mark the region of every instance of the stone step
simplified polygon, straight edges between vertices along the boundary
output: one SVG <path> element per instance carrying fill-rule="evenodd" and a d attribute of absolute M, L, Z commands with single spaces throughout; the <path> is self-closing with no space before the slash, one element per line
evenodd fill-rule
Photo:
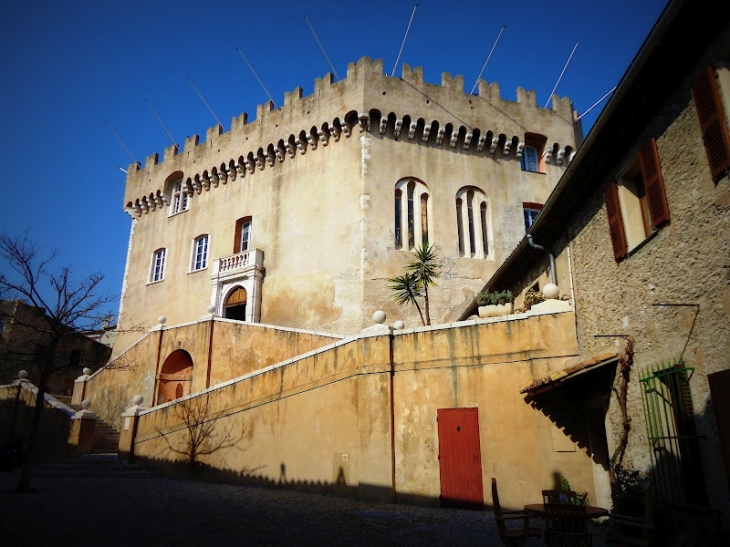
<path fill-rule="evenodd" d="M 42 464 L 35 469 L 34 476 L 39 477 L 53 477 L 82 478 L 105 477 L 134 478 L 150 478 L 164 476 L 161 472 L 148 470 L 139 464 L 131 464 L 124 460 L 120 460 L 114 452 L 106 454 L 88 454 L 76 459 L 69 459 L 56 462 Z"/>

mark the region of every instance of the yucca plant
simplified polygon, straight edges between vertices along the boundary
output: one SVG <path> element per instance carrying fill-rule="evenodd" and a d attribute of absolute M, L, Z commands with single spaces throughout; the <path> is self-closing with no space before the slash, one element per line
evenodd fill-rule
<path fill-rule="evenodd" d="M 429 245 L 428 241 L 424 240 L 421 245 L 413 249 L 414 260 L 406 265 L 404 274 L 387 279 L 390 283 L 389 288 L 394 292 L 393 299 L 399 305 L 415 305 L 418 311 L 424 326 L 431 324 L 428 288 L 432 285 L 436 285 L 436 280 L 440 274 L 440 268 L 438 255 L 433 245 Z M 417 297 L 423 297 L 425 316 L 418 302 Z"/>

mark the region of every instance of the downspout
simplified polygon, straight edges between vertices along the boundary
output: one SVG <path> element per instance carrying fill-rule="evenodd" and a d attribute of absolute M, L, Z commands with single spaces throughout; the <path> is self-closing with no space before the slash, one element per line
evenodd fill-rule
<path fill-rule="evenodd" d="M 553 254 L 542 246 L 534 243 L 532 235 L 528 234 L 527 236 L 528 244 L 533 248 L 547 252 L 549 255 L 550 270 L 551 278 L 552 283 L 557 286 L 557 279 L 555 262 L 555 258 Z"/>

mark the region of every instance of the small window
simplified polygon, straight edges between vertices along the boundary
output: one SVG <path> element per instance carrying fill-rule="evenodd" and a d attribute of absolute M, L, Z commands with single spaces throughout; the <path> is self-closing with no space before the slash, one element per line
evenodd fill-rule
<path fill-rule="evenodd" d="M 157 250 L 153 253 L 152 264 L 150 278 L 150 282 L 156 282 L 164 280 L 164 274 L 166 254 L 166 248 L 162 248 Z"/>
<path fill-rule="evenodd" d="M 234 244 L 234 253 L 238 253 L 247 251 L 251 249 L 252 225 L 252 217 L 248 216 L 240 219 L 236 222 L 236 230 Z"/>
<path fill-rule="evenodd" d="M 172 192 L 170 208 L 170 215 L 173 215 L 188 209 L 189 200 L 187 192 L 184 189 L 182 179 L 172 184 L 171 188 Z"/>
<path fill-rule="evenodd" d="M 69 366 L 76 368 L 81 366 L 83 359 L 83 352 L 79 350 L 71 350 L 69 357 Z"/>
<path fill-rule="evenodd" d="M 528 232 L 538 215 L 542 207 L 542 204 L 536 203 L 525 202 L 523 205 L 523 212 L 524 216 L 525 228 L 526 232 Z"/>
<path fill-rule="evenodd" d="M 457 231 L 459 256 L 470 258 L 484 258 L 488 255 L 487 208 L 486 196 L 482 190 L 476 187 L 471 186 L 461 188 L 456 195 Z"/>
<path fill-rule="evenodd" d="M 624 172 L 616 183 L 611 183 L 605 193 L 606 205 L 609 223 L 609 228 L 615 259 L 620 260 L 642 244 L 648 237 L 670 221 L 665 189 L 656 146 L 656 142 L 653 138 L 641 148 L 637 157 Z"/>
<path fill-rule="evenodd" d="M 408 250 L 429 240 L 430 220 L 430 192 L 424 183 L 416 179 L 407 178 L 401 180 L 396 184 L 394 198 L 395 204 L 394 225 L 395 247 L 399 249 L 407 245 Z"/>
<path fill-rule="evenodd" d="M 195 271 L 202 270 L 207 268 L 209 236 L 206 234 L 200 236 L 194 240 L 192 262 L 191 267 L 191 271 Z"/>
<path fill-rule="evenodd" d="M 544 160 L 542 156 L 547 142 L 547 137 L 534 133 L 525 133 L 525 144 L 520 161 L 521 169 L 524 171 L 544 173 L 545 169 Z"/>

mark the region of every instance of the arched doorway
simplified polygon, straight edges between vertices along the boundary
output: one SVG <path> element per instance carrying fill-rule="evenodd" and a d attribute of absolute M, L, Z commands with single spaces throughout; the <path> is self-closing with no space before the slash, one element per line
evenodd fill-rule
<path fill-rule="evenodd" d="M 193 362 L 189 353 L 184 350 L 180 349 L 174 351 L 168 355 L 164 362 L 158 378 L 159 382 L 158 387 L 157 400 L 157 404 L 161 404 L 181 397 L 190 394 L 193 369 Z"/>
<path fill-rule="evenodd" d="M 245 289 L 239 286 L 233 289 L 226 298 L 224 305 L 224 317 L 230 319 L 242 321 L 246 321 L 246 313 L 247 293 Z"/>

